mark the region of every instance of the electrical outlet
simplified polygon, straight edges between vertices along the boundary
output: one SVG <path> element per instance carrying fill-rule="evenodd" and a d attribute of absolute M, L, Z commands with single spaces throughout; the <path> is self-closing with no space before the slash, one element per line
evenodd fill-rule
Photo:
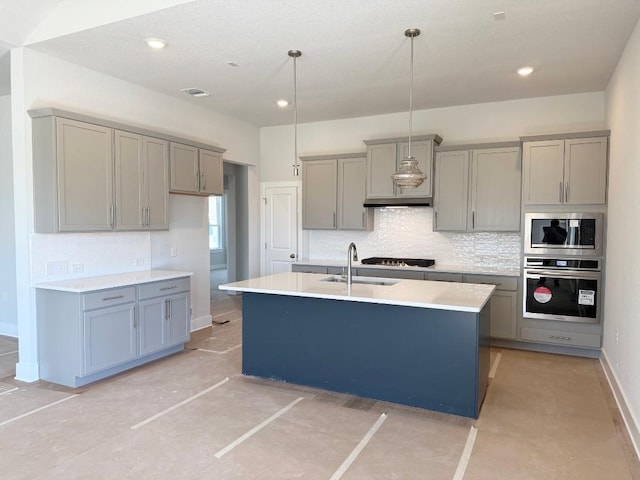
<path fill-rule="evenodd" d="M 83 264 L 72 264 L 71 267 L 72 272 L 77 273 L 83 272 L 84 268 L 83 269 Z"/>
<path fill-rule="evenodd" d="M 46 275 L 57 275 L 64 274 L 68 273 L 68 260 L 62 260 L 60 261 L 51 261 L 46 263 Z"/>
<path fill-rule="evenodd" d="M 134 260 L 134 265 L 136 266 L 140 266 L 144 265 L 144 258 L 142 257 L 136 257 Z"/>
<path fill-rule="evenodd" d="M 617 328 L 615 331 L 615 342 L 617 346 L 619 343 L 619 332 Z"/>
<path fill-rule="evenodd" d="M 177 255 L 177 248 L 173 247 L 170 250 L 170 256 L 172 257 L 176 257 Z"/>
<path fill-rule="evenodd" d="M 9 292 L 6 291 L 2 292 L 2 303 L 8 303 L 8 293 Z"/>

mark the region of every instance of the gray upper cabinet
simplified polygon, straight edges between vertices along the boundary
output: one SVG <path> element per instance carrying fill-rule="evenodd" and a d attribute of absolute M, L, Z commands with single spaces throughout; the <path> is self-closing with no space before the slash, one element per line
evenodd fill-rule
<path fill-rule="evenodd" d="M 116 230 L 160 230 L 169 228 L 169 210 L 168 197 L 169 185 L 168 142 L 158 139 L 123 131 L 115 130 L 116 219 Z"/>
<path fill-rule="evenodd" d="M 303 201 L 303 229 L 310 229 L 371 230 L 373 223 L 373 213 L 371 209 L 364 208 L 363 204 L 366 197 L 366 157 L 352 154 L 338 154 L 330 155 L 300 157 L 303 161 L 302 189 Z"/>
<path fill-rule="evenodd" d="M 555 139 L 524 142 L 524 204 L 529 205 L 592 204 L 606 204 L 607 153 L 608 139 L 605 135 L 581 138 Z"/>
<path fill-rule="evenodd" d="M 471 231 L 518 231 L 520 227 L 520 217 L 521 181 L 522 177 L 520 147 L 507 147 L 505 148 L 475 149 L 471 151 L 471 186 L 470 190 L 471 220 Z"/>
<path fill-rule="evenodd" d="M 303 203 L 303 217 L 302 221 L 303 229 L 337 229 L 337 164 L 335 159 L 303 161 L 302 181 Z"/>
<path fill-rule="evenodd" d="M 435 231 L 466 231 L 467 227 L 469 158 L 470 154 L 468 150 L 436 152 L 435 159 L 434 204 L 434 216 L 433 223 Z"/>
<path fill-rule="evenodd" d="M 519 143 L 510 142 L 483 147 L 476 145 L 471 148 L 456 150 L 443 150 L 436 152 L 435 165 L 434 230 L 443 231 L 518 231 L 520 227 L 520 208 L 521 168 Z"/>
<path fill-rule="evenodd" d="M 408 137 L 373 140 L 365 140 L 364 142 L 367 146 L 367 198 L 374 199 L 394 198 L 398 197 L 427 198 L 432 196 L 432 179 L 433 148 L 443 140 L 437 135 L 422 135 L 412 137 L 411 152 L 418 162 L 419 168 L 427 175 L 427 179 L 417 188 L 396 189 L 390 176 L 400 169 L 400 162 L 408 153 Z"/>
<path fill-rule="evenodd" d="M 33 119 L 35 231 L 41 233 L 96 231 L 110 231 L 113 227 L 113 184 L 112 129 L 89 123 L 50 116 Z"/>
<path fill-rule="evenodd" d="M 172 142 L 170 146 L 170 175 L 171 179 L 170 192 L 175 193 L 206 195 L 223 195 L 223 161 L 221 152 L 199 149 L 193 146 Z"/>

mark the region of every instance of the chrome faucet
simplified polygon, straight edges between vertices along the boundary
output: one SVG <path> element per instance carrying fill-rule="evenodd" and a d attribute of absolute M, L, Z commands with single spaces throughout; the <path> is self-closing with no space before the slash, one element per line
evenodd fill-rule
<path fill-rule="evenodd" d="M 348 248 L 347 257 L 347 285 L 351 287 L 352 281 L 352 261 L 358 261 L 357 249 L 355 243 L 351 242 Z M 353 255 L 352 253 L 353 250 Z"/>

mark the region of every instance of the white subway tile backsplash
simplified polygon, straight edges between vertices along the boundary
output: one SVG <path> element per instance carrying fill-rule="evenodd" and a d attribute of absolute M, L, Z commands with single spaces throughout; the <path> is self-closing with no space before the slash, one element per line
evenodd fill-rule
<path fill-rule="evenodd" d="M 149 269 L 151 264 L 150 234 L 146 232 L 116 233 L 104 233 L 35 234 L 31 234 L 31 246 L 32 256 L 31 271 L 32 283 L 128 272 Z M 65 261 L 68 269 L 52 268 L 52 266 L 62 265 Z"/>
<path fill-rule="evenodd" d="M 308 231 L 307 258 L 338 260 L 346 259 L 346 248 L 351 241 L 356 243 L 360 259 L 375 256 L 434 258 L 437 264 L 448 265 L 475 266 L 479 265 L 498 268 L 520 268 L 521 240 L 519 233 L 487 232 L 469 233 L 447 232 L 434 232 L 432 226 L 433 209 L 429 207 L 413 207 L 397 209 L 375 209 L 374 232 L 348 231 Z"/>

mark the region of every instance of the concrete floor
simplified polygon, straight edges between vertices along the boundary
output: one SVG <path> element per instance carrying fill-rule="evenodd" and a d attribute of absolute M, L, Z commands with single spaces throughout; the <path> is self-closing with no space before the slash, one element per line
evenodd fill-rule
<path fill-rule="evenodd" d="M 212 300 L 214 320 L 229 322 L 196 332 L 184 352 L 77 390 L 41 382 L 26 384 L 15 381 L 11 375 L 0 378 L 0 479 L 232 479 L 455 479 L 615 479 L 640 479 L 640 469 L 600 366 L 595 360 L 502 349 L 492 350 L 492 379 L 479 419 L 474 420 L 286 384 L 241 376 L 241 296 L 229 297 L 218 293 Z"/>

